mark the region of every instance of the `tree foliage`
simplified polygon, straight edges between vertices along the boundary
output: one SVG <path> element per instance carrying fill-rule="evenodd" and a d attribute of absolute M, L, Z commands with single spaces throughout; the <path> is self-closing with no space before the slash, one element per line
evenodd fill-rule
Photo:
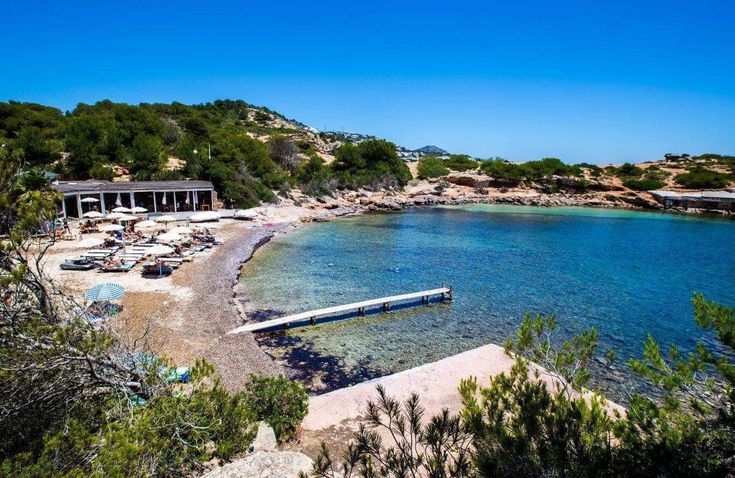
<path fill-rule="evenodd" d="M 395 187 L 404 186 L 411 178 L 411 173 L 403 161 L 398 157 L 395 145 L 385 140 L 368 140 L 355 145 L 348 142 L 335 151 L 336 160 L 331 166 L 342 187 L 369 187 L 376 189 L 383 187 Z"/>
<path fill-rule="evenodd" d="M 699 189 L 714 189 L 726 187 L 731 182 L 732 178 L 730 175 L 713 171 L 700 167 L 695 167 L 688 172 L 677 175 L 674 179 L 677 183 L 686 188 Z"/>
<path fill-rule="evenodd" d="M 245 449 L 253 438 L 255 421 L 266 397 L 243 392 L 231 394 L 220 385 L 211 366 L 202 360 L 193 364 L 188 385 L 170 382 L 171 370 L 168 360 L 151 354 L 144 336 L 126 342 L 108 320 L 92 318 L 85 307 L 51 281 L 43 269 L 45 250 L 53 243 L 57 193 L 46 184 L 45 177 L 34 170 L 23 171 L 18 157 L 0 148 L 0 210 L 4 237 L 0 251 L 0 435 L 0 476 L 27 477 L 178 477 L 201 469 L 202 463 L 213 458 L 228 459 Z M 281 418 L 285 432 L 295 429 L 305 413 L 305 394 L 300 387 L 281 378 L 275 387 L 266 385 L 268 403 L 284 406 L 272 414 Z M 259 403 L 251 402 L 257 396 Z"/>
<path fill-rule="evenodd" d="M 435 156 L 427 155 L 419 160 L 417 169 L 419 178 L 425 179 L 436 178 L 448 175 L 450 171 L 443 160 Z"/>
<path fill-rule="evenodd" d="M 707 300 L 699 293 L 692 298 L 696 324 L 715 332 L 725 350 L 698 344 L 695 353 L 685 356 L 672 346 L 666 355 L 651 337 L 645 342 L 643 357 L 630 363 L 632 368 L 667 394 L 661 401 L 633 393 L 625 413 L 621 413 L 599 393 L 585 389 L 590 378 L 589 366 L 597 349 L 597 333 L 593 328 L 565 341 L 555 338 L 556 321 L 555 317 L 526 315 L 514 339 L 507 341 L 506 352 L 515 359 L 510 371 L 493 376 L 487 384 L 480 384 L 474 377 L 462 380 L 459 390 L 464 406 L 457 417 L 445 412 L 432 418 L 429 423 L 453 424 L 433 428 L 433 442 L 442 453 L 418 453 L 425 461 L 415 459 L 415 448 L 404 444 L 426 444 L 418 397 L 414 396 L 404 405 L 408 418 L 402 419 L 400 406 L 379 388 L 379 406 L 369 404 L 367 422 L 355 435 L 339 467 L 325 446 L 311 471 L 314 477 L 353 476 L 373 477 L 448 476 L 446 469 L 454 469 L 457 476 L 522 477 L 649 477 L 732 476 L 735 471 L 735 366 L 732 361 L 735 344 L 735 310 Z M 386 425 L 397 430 L 390 435 L 394 446 L 384 447 L 374 430 Z M 457 457 L 468 462 L 457 473 L 455 467 Z M 376 410 L 383 412 L 389 419 L 376 421 Z M 433 463 L 430 471 L 422 466 L 427 462 Z"/>

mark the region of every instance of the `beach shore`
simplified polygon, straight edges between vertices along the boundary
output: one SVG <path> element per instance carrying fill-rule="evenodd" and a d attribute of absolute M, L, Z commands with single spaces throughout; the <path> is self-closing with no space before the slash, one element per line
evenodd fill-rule
<path fill-rule="evenodd" d="M 297 193 L 275 205 L 267 205 L 252 209 L 252 217 L 246 221 L 224 219 L 211 227 L 222 244 L 185 263 L 170 276 L 155 279 L 143 278 L 137 270 L 126 273 L 111 273 L 63 271 L 58 268 L 60 263 L 84 250 L 74 241 L 59 241 L 51 247 L 45 257 L 44 267 L 58 284 L 81 300 L 86 289 L 102 282 L 115 282 L 125 287 L 122 313 L 113 320 L 120 333 L 130 341 L 138 340 L 151 352 L 166 356 L 179 366 L 191 365 L 197 357 L 205 357 L 213 363 L 225 386 L 234 390 L 240 388 L 251 373 L 280 374 L 285 372 L 284 368 L 259 347 L 252 334 L 226 335 L 228 331 L 248 321 L 249 315 L 257 311 L 257 304 L 251 303 L 239 280 L 241 269 L 258 248 L 274 237 L 296 230 L 306 223 L 328 221 L 336 217 L 383 210 L 398 210 L 408 207 L 477 203 L 499 203 L 541 205 L 565 205 L 613 207 L 632 207 L 626 202 L 618 204 L 587 195 L 545 195 L 526 189 L 501 191 L 494 189 L 485 192 L 468 185 L 439 183 L 434 181 L 419 181 L 399 192 L 387 191 L 373 192 L 365 191 L 341 193 L 332 198 L 310 198 Z M 100 234 L 84 237 L 105 237 Z"/>

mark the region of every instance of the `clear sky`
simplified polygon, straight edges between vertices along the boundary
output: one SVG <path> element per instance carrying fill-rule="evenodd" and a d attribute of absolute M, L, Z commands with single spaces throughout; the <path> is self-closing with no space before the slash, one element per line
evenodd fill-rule
<path fill-rule="evenodd" d="M 105 99 L 128 102 L 203 102 L 221 98 L 238 98 L 271 108 L 314 127 L 375 134 L 412 148 L 429 144 L 482 157 L 499 155 L 517 161 L 554 156 L 573 162 L 615 162 L 657 159 L 667 152 L 735 154 L 735 1 L 523 1 L 313 1 L 261 0 L 257 2 L 188 1 L 57 1 L 7 0 L 0 7 L 0 99 L 40 102 L 71 110 L 77 103 Z"/>

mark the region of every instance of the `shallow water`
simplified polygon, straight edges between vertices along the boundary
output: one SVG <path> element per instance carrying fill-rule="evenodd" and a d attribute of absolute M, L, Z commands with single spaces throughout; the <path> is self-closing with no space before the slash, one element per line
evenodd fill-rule
<path fill-rule="evenodd" d="M 408 210 L 398 213 L 368 215 L 315 225 L 277 240 L 259 252 L 245 268 L 242 279 L 263 318 L 395 294 L 433 288 L 443 282 L 454 285 L 455 299 L 452 303 L 419 307 L 265 335 L 259 340 L 273 355 L 286 361 L 305 378 L 315 379 L 314 389 L 329 389 L 421 365 L 491 342 L 501 344 L 514 333 L 525 312 L 557 314 L 561 334 L 569 335 L 594 325 L 599 331 L 601 352 L 614 347 L 622 362 L 612 374 L 599 375 L 596 384 L 616 398 L 622 397 L 622 381 L 631 379 L 623 364 L 628 358 L 640 355 L 641 344 L 649 331 L 662 343 L 675 342 L 688 351 L 699 338 L 711 342 L 712 338 L 693 323 L 690 297 L 695 290 L 729 305 L 735 305 L 735 221 L 697 218 L 655 213 L 581 208 L 542 208 L 518 206 L 475 205 Z"/>

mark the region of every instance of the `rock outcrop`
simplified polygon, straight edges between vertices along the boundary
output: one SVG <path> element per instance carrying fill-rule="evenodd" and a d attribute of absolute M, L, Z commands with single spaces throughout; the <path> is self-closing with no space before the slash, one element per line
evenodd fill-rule
<path fill-rule="evenodd" d="M 296 478 L 300 472 L 310 472 L 313 463 L 312 459 L 302 453 L 290 451 L 278 451 L 276 437 L 272 428 L 264 423 L 260 423 L 257 435 L 250 448 L 250 454 L 243 458 L 235 460 L 225 465 L 212 470 L 199 478 Z"/>

